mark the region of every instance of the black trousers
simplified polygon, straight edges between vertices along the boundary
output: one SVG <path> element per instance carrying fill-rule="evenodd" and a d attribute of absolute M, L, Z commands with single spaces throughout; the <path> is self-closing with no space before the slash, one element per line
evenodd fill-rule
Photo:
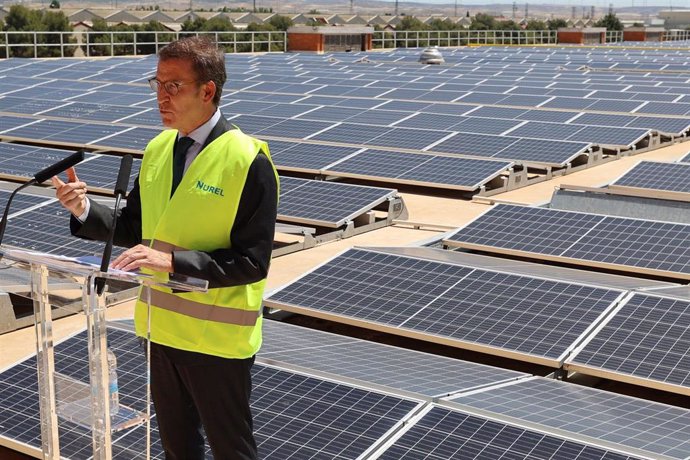
<path fill-rule="evenodd" d="M 252 418 L 249 404 L 251 392 L 251 369 L 255 357 L 244 359 L 228 359 L 176 349 L 151 343 L 151 389 L 161 440 L 166 460 L 201 460 L 206 457 L 202 427 L 206 434 L 215 460 L 257 460 L 257 449 L 253 434 Z"/>

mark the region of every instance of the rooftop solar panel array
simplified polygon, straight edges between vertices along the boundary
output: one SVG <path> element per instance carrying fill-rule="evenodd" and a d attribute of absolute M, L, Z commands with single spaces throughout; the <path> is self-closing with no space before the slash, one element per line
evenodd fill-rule
<path fill-rule="evenodd" d="M 75 238 L 70 233 L 69 225 L 70 213 L 55 200 L 41 206 L 29 209 L 25 212 L 16 214 L 9 219 L 4 237 L 3 244 L 32 251 L 37 251 L 70 257 L 76 257 L 96 255 L 100 256 L 103 252 L 103 243 L 94 241 Z M 115 256 L 124 250 L 116 247 L 112 249 Z"/>
<path fill-rule="evenodd" d="M 335 60 L 345 60 L 336 66 L 324 57 L 293 56 L 288 62 L 268 56 L 247 59 L 234 55 L 227 62 L 235 77 L 223 99 L 224 106 L 245 130 L 259 136 L 297 138 L 307 137 L 326 142 L 326 133 L 319 134 L 317 128 L 330 126 L 328 121 L 388 126 L 390 130 L 365 139 L 358 138 L 364 127 L 330 128 L 331 136 L 345 128 L 344 135 L 332 140 L 360 146 L 392 149 L 430 149 L 443 140 L 443 132 L 468 131 L 485 133 L 506 134 L 518 124 L 517 120 L 563 122 L 577 115 L 563 112 L 501 108 L 513 114 L 480 120 L 476 105 L 449 102 L 479 95 L 493 98 L 492 103 L 530 107 L 552 103 L 575 103 L 586 100 L 589 107 L 628 112 L 632 108 L 621 104 L 630 102 L 661 110 L 664 106 L 653 106 L 671 100 L 666 96 L 686 94 L 682 83 L 671 76 L 658 78 L 652 75 L 618 76 L 589 75 L 573 70 L 554 70 L 548 61 L 567 64 L 572 57 L 534 49 L 514 60 L 511 52 L 498 47 L 464 55 L 448 49 L 450 66 L 440 73 L 434 68 L 412 69 L 393 63 L 397 59 L 408 60 L 410 54 L 382 53 L 375 58 L 384 63 L 388 56 L 397 56 L 383 68 L 360 65 L 340 54 Z M 22 63 L 22 68 L 5 68 L 1 79 L 9 89 L 0 103 L 10 110 L 44 116 L 97 119 L 108 122 L 159 127 L 153 96 L 144 81 L 155 65 L 155 58 L 135 58 L 123 60 L 112 60 L 95 67 L 88 61 L 55 61 L 43 73 L 41 61 Z M 34 121 L 36 128 L 19 128 L 5 134 L 25 139 L 37 135 L 49 141 L 85 143 L 93 146 L 140 151 L 157 130 L 127 129 L 88 139 L 86 133 L 49 123 L 57 120 Z M 452 143 L 444 144 L 444 153 L 491 157 L 540 165 L 559 165 L 587 154 L 572 145 L 569 151 L 558 154 L 535 154 L 518 149 L 512 158 L 508 150 L 488 152 L 481 148 L 477 151 Z M 636 131 L 622 131 L 613 137 L 611 130 L 584 129 L 573 135 L 584 142 L 629 148 L 639 137 Z M 688 126 L 683 121 L 659 117 L 634 117 L 625 127 L 657 130 L 679 136 Z M 468 115 L 456 120 L 427 117 L 433 115 Z M 551 145 L 527 143 L 525 147 L 548 151 Z M 29 66 L 45 78 L 25 78 Z M 598 57 L 577 55 L 578 66 Z M 75 74 L 86 71 L 90 76 L 78 81 L 70 80 Z M 248 118 L 248 114 L 268 115 L 276 120 Z M 315 123 L 302 123 L 293 118 L 314 118 Z M 663 101 L 651 99 L 652 95 L 664 95 Z M 23 103 L 39 105 L 24 110 Z M 627 101 L 644 95 L 648 100 Z M 343 112 L 333 111 L 331 107 L 343 107 Z M 555 91 L 571 91 L 567 97 Z M 25 88 L 28 79 L 33 84 L 31 88 Z M 335 67 L 341 74 L 333 78 Z M 535 58 L 536 66 L 526 63 Z M 290 75 L 291 71 L 300 72 L 300 76 Z M 615 99 L 597 99 L 597 95 Z M 48 99 L 55 104 L 42 105 Z M 48 127 L 52 132 L 40 134 Z M 292 161 L 288 168 L 298 167 Z M 554 128 L 548 136 L 553 139 Z"/>
<path fill-rule="evenodd" d="M 635 166 L 621 177 L 612 183 L 616 188 L 621 187 L 649 190 L 676 192 L 685 194 L 690 193 L 690 185 L 687 180 L 690 175 L 690 164 L 646 161 L 642 161 Z"/>
<path fill-rule="evenodd" d="M 261 458 L 277 459 L 322 457 L 327 458 L 354 459 L 372 447 L 390 430 L 401 425 L 419 405 L 418 401 L 408 399 L 262 365 L 255 364 L 252 371 L 253 387 L 251 405 L 254 416 L 254 430 Z M 40 449 L 40 430 L 35 358 L 30 358 L 0 374 L 0 437 L 36 449 Z M 118 358 L 118 379 L 121 403 L 141 411 L 145 410 L 146 377 L 144 355 L 133 333 L 110 329 L 108 334 L 110 346 Z M 56 370 L 85 382 L 88 375 L 86 333 L 82 333 L 56 346 Z M 75 459 L 91 459 L 91 431 L 59 418 L 62 456 Z M 113 436 L 113 458 L 132 459 L 145 457 L 145 434 L 143 426 L 131 430 L 119 432 Z M 164 456 L 160 444 L 154 414 L 152 421 L 152 458 L 160 459 Z"/>
<path fill-rule="evenodd" d="M 604 266 L 632 272 L 640 271 L 685 279 L 690 277 L 690 226 L 676 223 L 626 218 L 540 208 L 500 204 L 495 206 L 446 240 L 448 245 L 469 248 L 477 248 L 491 252 L 512 253 L 588 265 Z"/>
<path fill-rule="evenodd" d="M 545 460 L 549 459 L 594 460 L 632 460 L 638 457 L 628 455 L 541 433 L 528 429 L 443 407 L 434 407 L 412 426 L 400 437 L 392 441 L 390 446 L 378 458 L 385 460 L 439 459 L 458 458 L 486 459 Z"/>
<path fill-rule="evenodd" d="M 410 335 L 429 341 L 439 340 L 448 344 L 550 365 L 558 364 L 591 325 L 621 297 L 621 291 L 516 275 L 364 250 L 351 249 L 268 297 L 267 305 L 287 310 L 326 316 L 337 321 L 346 319 L 399 334 Z"/>
<path fill-rule="evenodd" d="M 633 294 L 569 362 L 568 368 L 581 370 L 586 373 L 606 376 L 613 379 L 636 383 L 690 395 L 690 301 L 647 294 Z"/>
<path fill-rule="evenodd" d="M 258 357 L 263 362 L 275 362 L 284 367 L 295 366 L 304 370 L 324 372 L 339 379 L 351 379 L 371 385 L 382 386 L 391 391 L 416 393 L 419 397 L 436 398 L 525 377 L 527 374 L 460 360 L 391 346 L 274 321 L 264 321 L 264 341 Z"/>
<path fill-rule="evenodd" d="M 0 174 L 25 178 L 32 178 L 35 173 L 68 156 L 73 152 L 68 150 L 39 147 L 9 143 L 0 143 Z M 121 157 L 115 156 L 85 153 L 85 160 L 76 167 L 78 177 L 92 187 L 113 190 L 120 166 Z M 141 160 L 134 159 L 128 190 L 132 187 L 140 167 Z"/>
<path fill-rule="evenodd" d="M 669 458 L 686 459 L 690 451 L 690 410 L 551 379 L 534 377 L 452 398 L 451 400 L 462 405 L 511 417 L 525 422 L 538 424 L 547 428 L 555 428 L 617 445 L 621 448 L 638 449 L 650 455 L 662 455 Z"/>
<path fill-rule="evenodd" d="M 281 179 L 281 189 L 278 212 L 278 219 L 282 221 L 311 224 L 316 222 L 322 225 L 337 227 L 373 208 L 396 195 L 396 191 L 391 189 L 325 182 L 285 177 Z"/>

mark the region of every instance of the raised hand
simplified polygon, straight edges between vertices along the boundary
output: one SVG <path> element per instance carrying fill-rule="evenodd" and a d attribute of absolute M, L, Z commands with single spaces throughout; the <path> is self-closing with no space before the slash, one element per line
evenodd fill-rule
<path fill-rule="evenodd" d="M 56 196 L 62 205 L 75 216 L 78 217 L 82 215 L 86 208 L 86 183 L 79 181 L 74 167 L 66 170 L 68 181 L 67 184 L 57 176 L 53 176 L 51 179 L 53 185 L 56 189 Z"/>

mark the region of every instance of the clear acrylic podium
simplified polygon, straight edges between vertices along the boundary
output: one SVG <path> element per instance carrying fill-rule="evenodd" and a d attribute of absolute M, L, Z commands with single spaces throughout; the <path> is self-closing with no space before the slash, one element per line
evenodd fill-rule
<path fill-rule="evenodd" d="M 147 396 L 146 413 L 140 413 L 123 405 L 116 415 L 110 416 L 108 364 L 107 360 L 106 295 L 98 296 L 95 288 L 97 277 L 142 286 L 142 299 L 150 299 L 150 286 L 166 287 L 178 291 L 206 291 L 207 281 L 176 275 L 169 277 L 155 277 L 151 275 L 118 271 L 105 273 L 100 271 L 99 261 L 64 257 L 4 247 L 0 247 L 1 265 L 25 270 L 30 276 L 30 293 L 33 300 L 36 337 L 38 385 L 43 459 L 60 460 L 60 443 L 58 433 L 58 416 L 91 428 L 94 460 L 110 460 L 112 456 L 112 432 L 142 423 L 149 424 L 150 415 L 150 390 L 146 391 Z M 89 382 L 81 382 L 55 372 L 51 292 L 49 280 L 59 279 L 63 288 L 66 282 L 81 290 L 81 311 L 85 315 L 88 341 L 89 371 Z M 146 458 L 150 458 L 150 440 L 146 439 Z M 147 364 L 150 351 L 147 349 Z M 151 430 L 146 429 L 148 438 Z"/>

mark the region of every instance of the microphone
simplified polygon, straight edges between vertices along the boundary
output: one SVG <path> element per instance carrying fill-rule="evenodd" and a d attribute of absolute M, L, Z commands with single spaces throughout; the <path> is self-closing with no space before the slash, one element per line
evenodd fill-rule
<path fill-rule="evenodd" d="M 112 252 L 113 242 L 117 219 L 117 215 L 121 200 L 126 194 L 133 162 L 133 156 L 128 154 L 122 157 L 119 170 L 118 175 L 114 189 L 114 194 L 116 199 L 110 231 L 102 257 L 100 271 L 106 273 L 108 269 Z M 105 285 L 105 278 L 98 278 L 95 279 L 96 292 L 99 297 L 103 293 Z"/>
<path fill-rule="evenodd" d="M 23 184 L 13 191 L 8 200 L 3 214 L 2 221 L 0 221 L 0 244 L 1 244 L 5 231 L 7 223 L 10 206 L 15 195 L 21 190 L 31 185 L 39 184 L 75 165 L 84 160 L 84 150 L 78 150 L 78 151 L 52 165 L 47 167 L 35 174 L 33 178 L 27 182 Z"/>
<path fill-rule="evenodd" d="M 84 160 L 84 150 L 78 150 L 78 151 L 52 165 L 47 167 L 35 174 L 33 180 L 39 184 L 75 165 Z"/>

